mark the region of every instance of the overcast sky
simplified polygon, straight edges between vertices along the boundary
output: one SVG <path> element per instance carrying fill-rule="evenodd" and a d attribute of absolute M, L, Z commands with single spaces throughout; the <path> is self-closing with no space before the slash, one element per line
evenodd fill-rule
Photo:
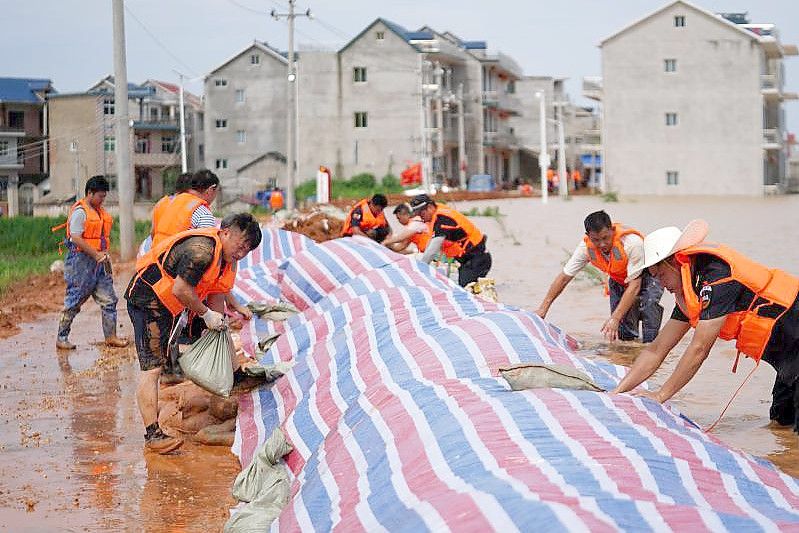
<path fill-rule="evenodd" d="M 449 30 L 467 40 L 487 40 L 490 49 L 507 53 L 516 59 L 526 74 L 569 76 L 568 88 L 574 100 L 580 102 L 580 78 L 601 73 L 598 43 L 621 28 L 667 3 L 660 0 L 444 0 L 298 0 L 297 10 L 311 8 L 316 20 L 297 19 L 297 41 L 301 44 L 338 46 L 355 35 L 377 17 L 384 17 L 413 30 L 426 24 L 441 32 Z M 285 21 L 278 22 L 267 16 L 270 9 L 286 10 L 286 1 L 250 0 L 126 0 L 128 80 L 138 82 L 151 78 L 169 81 L 177 79 L 173 68 L 192 76 L 202 76 L 257 38 L 284 50 L 288 41 Z M 4 0 L 0 45 L 5 52 L 0 60 L 0 76 L 50 77 L 60 92 L 84 90 L 113 70 L 111 0 Z M 752 22 L 776 22 L 783 42 L 799 44 L 799 0 L 703 0 L 697 4 L 711 11 L 748 12 Z M 786 59 L 788 90 L 799 93 L 799 56 Z M 799 130 L 799 102 L 787 102 L 789 130 Z M 202 85 L 197 81 L 188 88 L 201 93 Z"/>

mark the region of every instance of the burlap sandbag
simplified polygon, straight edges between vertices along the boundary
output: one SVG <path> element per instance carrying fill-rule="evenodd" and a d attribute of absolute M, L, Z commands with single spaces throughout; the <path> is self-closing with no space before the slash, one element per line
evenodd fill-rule
<path fill-rule="evenodd" d="M 288 302 L 280 301 L 274 304 L 268 304 L 254 301 L 250 301 L 246 306 L 258 317 L 265 320 L 282 321 L 287 319 L 295 314 L 299 312 L 294 305 Z"/>
<path fill-rule="evenodd" d="M 185 376 L 200 387 L 214 394 L 225 397 L 230 395 L 234 382 L 232 360 L 235 350 L 230 334 L 228 330 L 221 331 L 209 330 L 177 359 Z"/>
<path fill-rule="evenodd" d="M 588 390 L 598 392 L 605 391 L 593 382 L 590 377 L 571 367 L 560 365 L 551 365 L 526 363 L 499 369 L 500 374 L 508 383 L 513 391 L 542 388 L 553 388 L 579 390 Z"/>
<path fill-rule="evenodd" d="M 276 428 L 255 455 L 250 465 L 237 476 L 233 485 L 232 494 L 237 500 L 245 502 L 252 502 L 259 498 L 262 492 L 268 489 L 286 473 L 276 466 L 281 458 L 293 449 L 280 428 Z"/>

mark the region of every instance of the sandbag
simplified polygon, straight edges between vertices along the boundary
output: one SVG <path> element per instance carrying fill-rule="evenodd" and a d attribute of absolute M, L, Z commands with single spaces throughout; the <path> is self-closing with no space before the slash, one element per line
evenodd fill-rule
<path fill-rule="evenodd" d="M 232 494 L 237 500 L 245 502 L 252 502 L 257 499 L 262 492 L 272 487 L 278 480 L 287 475 L 285 471 L 276 467 L 278 460 L 291 451 L 292 447 L 287 441 L 283 432 L 280 428 L 276 428 L 254 456 L 249 466 L 238 474 L 233 485 Z"/>
<path fill-rule="evenodd" d="M 228 330 L 221 331 L 207 330 L 178 360 L 185 376 L 200 387 L 214 394 L 225 397 L 229 396 L 234 383 L 232 360 L 235 350 L 232 339 Z"/>
<path fill-rule="evenodd" d="M 579 390 L 588 390 L 598 392 L 605 391 L 593 382 L 590 377 L 571 367 L 560 365 L 551 365 L 527 363 L 499 369 L 500 374 L 508 383 L 513 391 L 542 388 L 553 388 Z"/>
<path fill-rule="evenodd" d="M 479 278 L 477 281 L 467 284 L 464 288 L 468 291 L 487 301 L 495 303 L 499 302 L 498 298 L 495 281 L 493 278 Z"/>
<path fill-rule="evenodd" d="M 264 320 L 283 321 L 298 313 L 299 311 L 294 305 L 288 302 L 280 301 L 274 304 L 268 304 L 260 302 L 251 301 L 246 305 L 255 315 Z"/>
<path fill-rule="evenodd" d="M 287 362 L 281 361 L 271 365 L 266 365 L 254 364 L 243 366 L 242 371 L 249 376 L 258 377 L 263 377 L 266 383 L 271 383 L 289 371 L 293 367 L 293 362 Z"/>
<path fill-rule="evenodd" d="M 259 340 L 258 345 L 258 349 L 262 352 L 266 352 L 277 340 L 281 334 L 279 333 L 273 333 Z"/>
<path fill-rule="evenodd" d="M 289 501 L 290 489 L 287 475 L 283 466 L 275 466 L 285 472 L 279 477 L 270 478 L 271 485 L 264 487 L 258 497 L 234 514 L 226 523 L 223 532 L 228 533 L 263 533 L 269 530 L 270 525 L 280 514 Z"/>
<path fill-rule="evenodd" d="M 235 438 L 235 431 L 236 419 L 230 419 L 218 424 L 207 426 L 203 428 L 194 435 L 194 440 L 205 445 L 218 446 L 232 446 Z"/>

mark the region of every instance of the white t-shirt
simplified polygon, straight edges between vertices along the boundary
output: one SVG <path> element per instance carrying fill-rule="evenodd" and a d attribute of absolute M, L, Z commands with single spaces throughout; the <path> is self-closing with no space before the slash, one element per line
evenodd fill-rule
<path fill-rule="evenodd" d="M 644 260 L 643 241 L 638 235 L 632 234 L 626 234 L 621 239 L 621 243 L 628 258 L 628 273 L 637 273 L 630 279 L 635 279 L 640 275 L 641 271 L 640 265 L 642 265 Z M 587 247 L 582 239 L 563 269 L 563 273 L 568 276 L 575 277 L 589 262 L 589 257 Z"/>
<path fill-rule="evenodd" d="M 429 230 L 428 226 L 422 221 L 418 219 L 411 219 L 408 224 L 401 227 L 397 232 L 396 238 L 401 241 L 411 238 L 413 235 L 428 232 Z"/>

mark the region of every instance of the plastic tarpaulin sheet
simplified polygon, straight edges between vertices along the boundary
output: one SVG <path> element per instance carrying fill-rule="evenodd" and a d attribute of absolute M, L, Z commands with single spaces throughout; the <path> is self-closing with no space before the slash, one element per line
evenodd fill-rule
<path fill-rule="evenodd" d="M 672 409 L 647 399 L 582 390 L 538 389 L 512 392 L 498 370 L 523 363 L 567 366 L 587 376 L 601 388 L 611 389 L 624 373 L 624 368 L 575 355 L 576 343 L 557 328 L 525 310 L 479 300 L 431 268 L 361 238 L 340 239 L 320 244 L 265 228 L 263 251 L 243 269 L 235 291 L 241 299 L 283 299 L 292 302 L 301 312 L 281 323 L 253 320 L 242 333 L 245 347 L 253 352 L 259 338 L 272 333 L 282 334 L 260 360 L 264 364 L 293 360 L 295 366 L 271 386 L 241 396 L 234 449 L 245 468 L 273 429 L 281 427 L 294 450 L 284 458 L 291 478 L 290 501 L 271 527 L 283 530 L 486 530 L 699 531 L 782 530 L 799 528 L 799 484 L 766 461 L 729 448 Z"/>

